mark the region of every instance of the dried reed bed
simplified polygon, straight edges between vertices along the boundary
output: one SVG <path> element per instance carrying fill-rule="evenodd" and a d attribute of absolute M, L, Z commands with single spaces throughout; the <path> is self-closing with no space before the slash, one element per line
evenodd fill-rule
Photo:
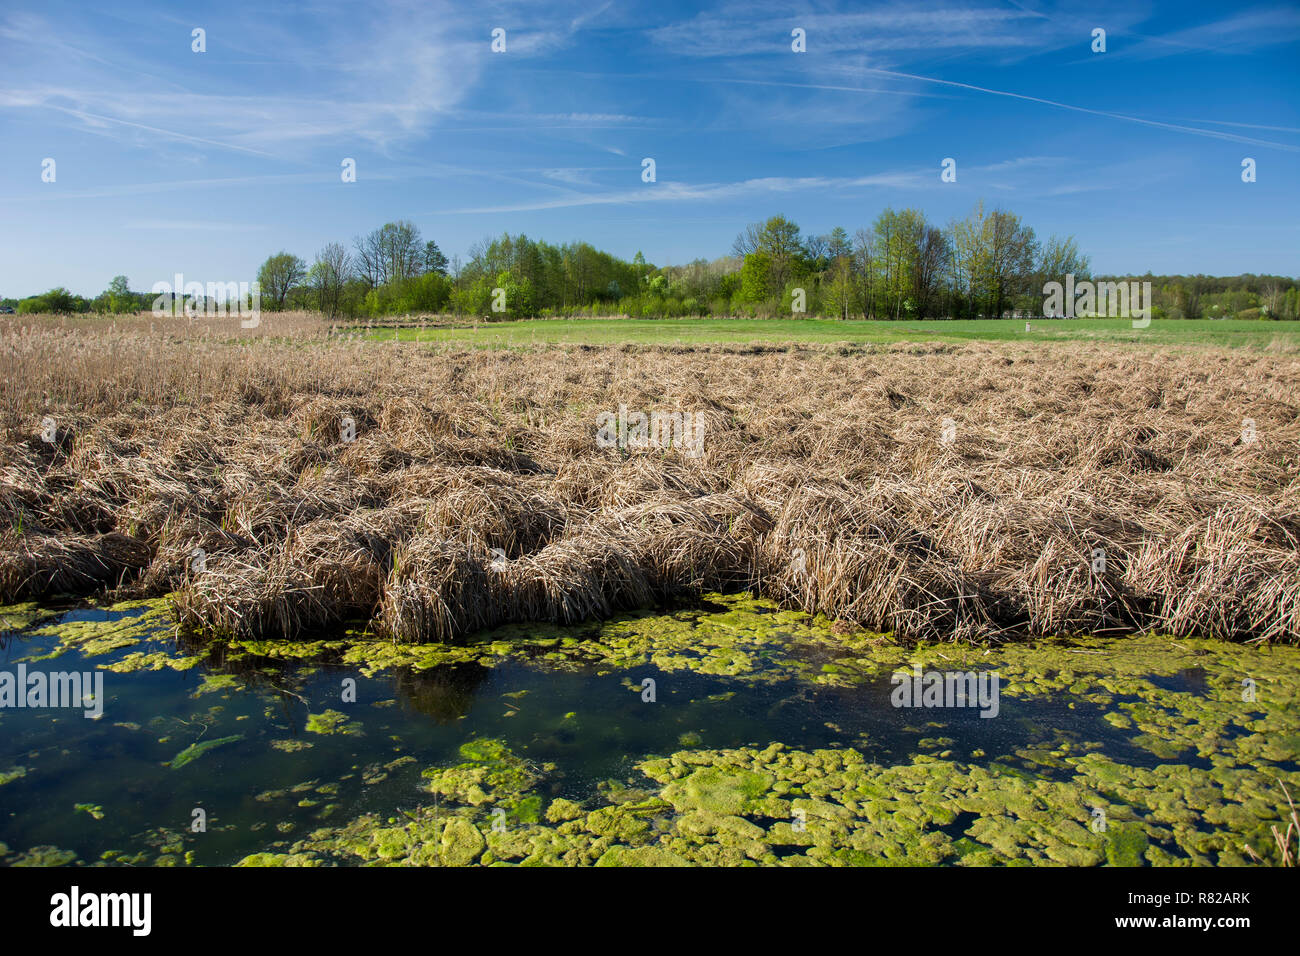
<path fill-rule="evenodd" d="M 183 624 L 241 635 L 292 635 L 359 616 L 400 641 L 447 640 L 502 621 L 574 621 L 705 589 L 752 589 L 789 605 L 907 637 L 1004 639 L 1024 635 L 1140 629 L 1241 640 L 1296 641 L 1300 633 L 1300 497 L 1297 493 L 1299 362 L 1294 353 L 1072 345 L 986 344 L 874 348 L 583 348 L 474 352 L 362 341 L 304 316 L 268 317 L 252 332 L 234 323 L 138 319 L 113 324 L 24 319 L 0 324 L 0 601 L 118 587 L 151 594 L 174 589 Z M 596 414 L 624 406 L 633 411 L 696 412 L 705 418 L 704 454 L 597 447 Z"/>

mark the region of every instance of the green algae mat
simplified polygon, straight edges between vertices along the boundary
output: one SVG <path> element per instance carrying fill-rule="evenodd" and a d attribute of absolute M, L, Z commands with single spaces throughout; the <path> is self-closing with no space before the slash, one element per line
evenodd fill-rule
<path fill-rule="evenodd" d="M 0 798 L 0 863 L 7 865 L 502 865 L 651 866 L 721 865 L 955 865 L 1178 866 L 1277 865 L 1291 798 L 1300 796 L 1300 650 L 1137 635 L 987 646 L 895 644 L 888 635 L 833 630 L 829 622 L 745 596 L 712 594 L 690 606 L 642 612 L 576 627 L 516 624 L 459 645 L 400 646 L 345 628 L 310 641 L 202 641 L 174 629 L 167 598 L 74 609 L 28 604 L 0 608 Z"/>

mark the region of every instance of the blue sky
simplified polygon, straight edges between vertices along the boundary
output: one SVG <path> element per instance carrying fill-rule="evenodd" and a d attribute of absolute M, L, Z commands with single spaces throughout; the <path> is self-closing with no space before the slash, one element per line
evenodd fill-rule
<path fill-rule="evenodd" d="M 743 225 L 780 212 L 813 233 L 867 225 L 883 207 L 917 206 L 942 225 L 980 200 L 1018 212 L 1039 234 L 1074 234 L 1098 272 L 1300 273 L 1300 4 L 1102 3 L 1068 5 L 970 0 L 935 3 L 547 3 L 274 4 L 72 3 L 7 0 L 0 24 L 0 295 L 23 296 L 60 284 L 90 296 L 122 272 L 139 291 L 178 272 L 197 282 L 252 280 L 266 255 L 285 248 L 308 260 L 329 240 L 346 242 L 392 219 L 410 218 L 450 256 L 504 230 L 558 242 L 581 239 L 628 259 L 638 250 L 660 265 L 725 254 Z M 357 183 L 340 181 L 344 157 L 357 160 Z M 957 182 L 940 182 L 940 163 L 957 159 Z M 1240 181 L 1244 157 L 1256 159 L 1257 182 Z M 1106 29 L 1106 53 L 1092 53 L 1092 30 Z M 806 30 L 807 53 L 791 51 L 793 29 Z M 644 157 L 655 159 L 657 182 L 641 182 Z M 56 182 L 41 182 L 42 160 L 56 160 Z M 206 53 L 190 50 L 195 27 L 206 30 Z M 506 52 L 490 50 L 493 29 L 505 29 Z"/>

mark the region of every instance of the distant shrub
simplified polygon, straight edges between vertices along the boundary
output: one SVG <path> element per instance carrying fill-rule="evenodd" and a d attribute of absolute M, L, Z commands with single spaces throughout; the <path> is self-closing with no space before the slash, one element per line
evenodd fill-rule
<path fill-rule="evenodd" d="M 34 296 L 24 300 L 20 303 L 17 311 L 21 314 L 46 313 L 71 313 L 88 311 L 89 303 L 83 297 L 75 295 L 65 288 L 57 287 L 39 296 Z"/>

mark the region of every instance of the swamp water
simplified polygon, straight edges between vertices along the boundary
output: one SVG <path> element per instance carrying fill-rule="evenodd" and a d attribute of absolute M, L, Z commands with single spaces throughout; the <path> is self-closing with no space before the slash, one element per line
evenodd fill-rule
<path fill-rule="evenodd" d="M 1300 800 L 1300 649 L 1140 636 L 984 647 L 942 644 L 902 647 L 877 634 L 836 634 L 826 621 L 744 596 L 709 595 L 689 608 L 639 613 L 578 627 L 508 626 L 461 645 L 398 646 L 344 629 L 323 640 L 199 643 L 175 634 L 165 599 L 65 610 L 28 604 L 0 608 L 0 671 L 103 673 L 102 716 L 87 719 L 80 708 L 0 708 L 0 862 L 5 865 L 450 864 L 909 864 L 1228 865 L 1280 859 L 1271 829 L 1289 815 L 1286 792 Z M 894 672 L 997 672 L 997 715 L 981 718 L 979 707 L 895 707 Z"/>

